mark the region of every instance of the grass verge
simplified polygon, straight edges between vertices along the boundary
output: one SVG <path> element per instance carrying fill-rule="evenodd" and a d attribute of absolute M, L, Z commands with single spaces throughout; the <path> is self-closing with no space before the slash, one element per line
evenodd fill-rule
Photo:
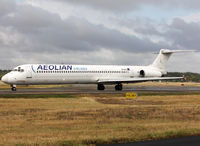
<path fill-rule="evenodd" d="M 163 96 L 178 95 L 200 95 L 200 92 L 151 92 L 143 93 L 145 92 L 141 93 L 138 93 L 139 96 Z"/>
<path fill-rule="evenodd" d="M 32 95 L 28 94 L 2 94 L 1 93 L 0 98 L 19 98 L 17 99 L 22 98 L 30 99 L 35 98 L 33 99 L 40 98 L 74 98 L 78 97 L 76 95 L 66 94 L 30 94 Z"/>
<path fill-rule="evenodd" d="M 93 145 L 111 143 L 135 142 L 138 141 L 176 137 L 200 135 L 200 95 L 169 95 L 163 96 L 159 95 L 155 96 L 145 96 L 141 95 L 137 100 L 129 100 L 124 97 L 124 95 L 105 95 L 83 95 L 18 95 L 9 95 L 8 99 L 4 95 L 0 95 L 0 145 L 81 145 Z"/>

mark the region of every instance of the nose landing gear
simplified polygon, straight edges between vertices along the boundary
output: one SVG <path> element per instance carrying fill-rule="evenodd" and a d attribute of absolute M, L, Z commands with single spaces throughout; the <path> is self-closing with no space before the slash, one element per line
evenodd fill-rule
<path fill-rule="evenodd" d="M 115 88 L 116 91 L 122 91 L 123 87 L 121 83 L 120 83 L 116 85 Z"/>
<path fill-rule="evenodd" d="M 13 91 L 17 91 L 16 85 L 11 85 L 11 90 Z"/>

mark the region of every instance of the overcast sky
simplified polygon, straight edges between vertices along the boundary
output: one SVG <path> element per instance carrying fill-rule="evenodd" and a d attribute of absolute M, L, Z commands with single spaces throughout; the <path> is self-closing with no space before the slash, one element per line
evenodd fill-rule
<path fill-rule="evenodd" d="M 200 0 L 107 0 L 0 0 L 0 69 L 11 69 L 20 64 L 35 63 L 55 63 L 78 64 L 104 64 L 127 65 L 148 65 L 152 63 L 156 56 L 156 52 L 163 48 L 172 49 L 200 50 Z M 174 54 L 168 64 L 168 71 L 195 72 L 200 73 L 200 52 L 196 53 Z"/>

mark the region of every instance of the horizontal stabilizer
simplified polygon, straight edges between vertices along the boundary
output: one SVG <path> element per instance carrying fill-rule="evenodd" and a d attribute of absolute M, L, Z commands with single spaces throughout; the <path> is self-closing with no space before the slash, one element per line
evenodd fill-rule
<path fill-rule="evenodd" d="M 157 69 L 163 73 L 161 74 L 166 74 L 166 66 L 168 61 L 170 57 L 173 53 L 177 53 L 192 52 L 197 52 L 194 50 L 175 50 L 161 49 L 158 56 L 157 57 L 154 61 L 150 66 L 151 66 Z"/>
<path fill-rule="evenodd" d="M 166 54 L 177 53 L 192 52 L 195 52 L 197 50 L 174 50 L 162 49 L 161 52 L 162 54 Z"/>

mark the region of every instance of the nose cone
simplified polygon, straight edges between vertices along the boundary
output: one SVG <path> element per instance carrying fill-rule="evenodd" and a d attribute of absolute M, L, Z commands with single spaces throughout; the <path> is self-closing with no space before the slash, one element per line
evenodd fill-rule
<path fill-rule="evenodd" d="M 8 76 L 6 75 L 4 75 L 1 80 L 5 83 L 8 83 Z"/>

